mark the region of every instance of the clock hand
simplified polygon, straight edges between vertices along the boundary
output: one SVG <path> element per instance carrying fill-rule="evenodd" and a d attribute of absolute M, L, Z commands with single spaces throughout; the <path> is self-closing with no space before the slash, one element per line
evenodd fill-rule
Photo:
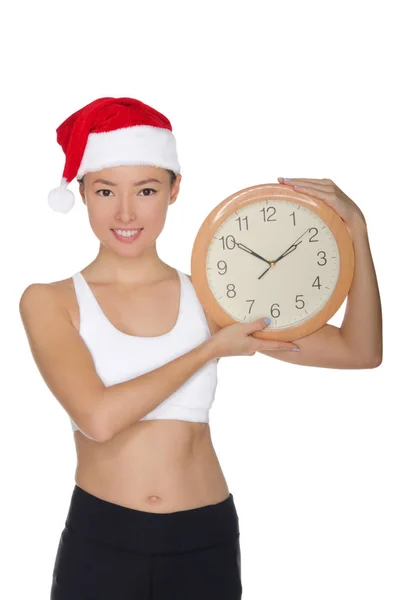
<path fill-rule="evenodd" d="M 298 244 L 293 244 L 281 255 L 274 261 L 273 260 L 274 264 L 295 250 L 301 242 L 298 242 Z"/>
<path fill-rule="evenodd" d="M 298 242 L 299 239 L 305 235 L 305 233 L 311 228 L 307 228 L 295 241 L 292 245 L 280 255 L 276 260 L 272 261 L 272 265 L 274 265 L 280 260 L 295 250 L 301 242 Z M 258 279 L 262 278 L 268 271 L 270 269 L 268 269 L 258 277 Z"/>
<path fill-rule="evenodd" d="M 270 262 L 252 250 L 248 248 L 248 247 L 241 243 L 237 243 L 236 246 L 247 252 L 260 259 L 266 262 L 270 265 Z"/>
<path fill-rule="evenodd" d="M 296 249 L 296 247 L 300 244 L 297 244 L 298 240 L 306 234 L 306 232 L 311 228 L 308 228 L 303 232 L 287 250 L 274 261 L 273 262 L 275 263 L 288 254 L 292 251 Z"/>
<path fill-rule="evenodd" d="M 282 257 L 283 258 L 294 251 L 298 246 L 301 242 L 298 242 L 298 244 L 293 245 L 289 248 L 275 261 L 270 265 L 266 271 L 259 276 L 258 279 L 262 278 L 268 271 L 271 267 L 275 265 L 275 263 L 279 261 Z"/>
<path fill-rule="evenodd" d="M 236 245 L 243 250 L 264 261 L 268 263 L 269 267 L 267 269 L 260 277 L 261 277 L 271 268 L 271 264 L 269 261 L 253 251 L 243 244 L 241 243 L 237 243 Z"/>
<path fill-rule="evenodd" d="M 271 264 L 265 271 L 265 272 L 261 274 L 258 278 L 259 279 L 265 275 L 271 268 Z"/>

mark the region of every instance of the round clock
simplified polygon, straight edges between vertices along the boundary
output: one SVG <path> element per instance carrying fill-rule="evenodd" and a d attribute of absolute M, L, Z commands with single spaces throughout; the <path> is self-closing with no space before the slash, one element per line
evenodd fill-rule
<path fill-rule="evenodd" d="M 351 237 L 343 221 L 336 212 L 322 201 L 279 184 L 261 184 L 238 191 L 216 206 L 201 225 L 194 242 L 191 259 L 191 278 L 198 297 L 205 311 L 222 327 L 238 322 L 251 322 L 266 315 L 271 318 L 271 324 L 263 331 L 254 332 L 253 336 L 270 340 L 292 341 L 308 335 L 323 326 L 338 310 L 348 294 L 354 274 L 354 250 Z"/>

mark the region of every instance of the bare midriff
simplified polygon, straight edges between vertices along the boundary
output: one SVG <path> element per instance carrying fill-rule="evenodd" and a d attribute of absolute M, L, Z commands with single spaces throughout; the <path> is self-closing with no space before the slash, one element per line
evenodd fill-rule
<path fill-rule="evenodd" d="M 191 509 L 223 501 L 229 496 L 229 490 L 214 449 L 208 423 L 196 423 L 174 420 L 153 420 L 139 422 L 121 432 L 112 439 L 104 443 L 100 443 L 90 440 L 79 431 L 74 432 L 78 462 L 75 477 L 76 484 L 88 492 L 107 501 L 138 510 L 162 513 Z"/>

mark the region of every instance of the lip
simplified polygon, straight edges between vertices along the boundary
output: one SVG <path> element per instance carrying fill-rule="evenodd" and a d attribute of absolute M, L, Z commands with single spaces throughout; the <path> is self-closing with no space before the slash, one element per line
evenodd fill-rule
<path fill-rule="evenodd" d="M 138 232 L 134 235 L 129 237 L 125 237 L 118 235 L 116 231 L 112 228 L 111 230 L 116 238 L 120 241 L 124 243 L 131 243 L 136 240 L 139 236 L 143 228 L 140 228 Z M 123 228 L 117 228 L 125 231 L 129 229 Z"/>

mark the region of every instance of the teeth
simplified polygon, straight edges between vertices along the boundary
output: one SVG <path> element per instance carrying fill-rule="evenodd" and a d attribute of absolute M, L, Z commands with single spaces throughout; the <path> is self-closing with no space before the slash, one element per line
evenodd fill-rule
<path fill-rule="evenodd" d="M 121 230 L 115 229 L 116 233 L 118 233 L 118 235 L 120 235 L 124 237 L 130 237 L 132 236 L 139 231 L 138 229 L 132 230 Z"/>

